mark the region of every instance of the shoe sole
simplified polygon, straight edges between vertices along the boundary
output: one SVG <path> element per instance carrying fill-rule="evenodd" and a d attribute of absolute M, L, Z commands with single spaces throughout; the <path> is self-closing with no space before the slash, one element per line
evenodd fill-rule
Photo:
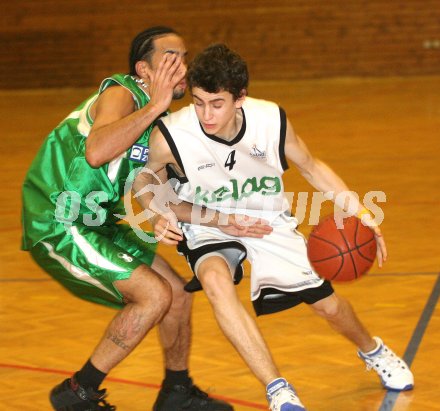
<path fill-rule="evenodd" d="M 384 384 L 384 388 L 388 390 L 389 391 L 397 392 L 406 391 L 412 390 L 414 386 L 413 384 L 409 384 L 401 388 L 392 387 L 385 385 Z"/>
<path fill-rule="evenodd" d="M 53 402 L 51 396 L 49 399 L 53 410 L 58 411 L 70 411 L 73 409 L 69 406 L 58 406 Z"/>

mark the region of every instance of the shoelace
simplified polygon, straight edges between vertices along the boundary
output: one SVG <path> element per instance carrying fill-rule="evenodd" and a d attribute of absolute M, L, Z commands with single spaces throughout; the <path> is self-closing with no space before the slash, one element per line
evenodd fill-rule
<path fill-rule="evenodd" d="M 195 385 L 193 385 L 189 388 L 188 392 L 189 396 L 187 401 L 182 404 L 181 405 L 182 409 L 188 408 L 189 410 L 192 406 L 193 402 L 197 399 L 199 400 L 196 403 L 200 409 L 200 410 L 205 408 L 209 404 L 211 400 L 208 395 L 208 394 L 204 392 Z"/>
<path fill-rule="evenodd" d="M 385 369 L 389 372 L 391 372 L 398 368 L 402 367 L 401 361 L 397 357 L 391 350 L 386 347 L 384 347 L 381 353 L 372 358 L 366 358 L 366 364 L 367 372 L 374 368 L 380 368 Z"/>
<path fill-rule="evenodd" d="M 284 395 L 282 399 L 280 398 L 282 394 L 288 394 L 288 399 L 295 403 L 298 403 L 299 401 L 298 397 L 295 394 L 291 389 L 285 388 L 281 388 L 272 395 L 270 397 L 271 407 L 275 407 L 277 409 L 281 406 L 280 401 L 286 401 L 286 397 Z"/>
<path fill-rule="evenodd" d="M 197 397 L 199 398 L 203 398 L 208 399 L 208 394 L 203 391 L 196 386 L 197 385 L 192 385 L 191 389 L 190 391 L 192 395 Z"/>
<path fill-rule="evenodd" d="M 102 399 L 103 400 L 99 400 L 98 404 L 99 408 L 100 411 L 114 411 L 116 410 L 116 406 L 110 405 L 107 401 Z"/>
<path fill-rule="evenodd" d="M 116 411 L 116 406 L 109 404 L 105 399 L 106 395 L 107 397 L 106 390 L 104 389 L 97 392 L 97 393 L 100 397 L 95 400 L 98 407 L 97 410 L 102 411 Z"/>

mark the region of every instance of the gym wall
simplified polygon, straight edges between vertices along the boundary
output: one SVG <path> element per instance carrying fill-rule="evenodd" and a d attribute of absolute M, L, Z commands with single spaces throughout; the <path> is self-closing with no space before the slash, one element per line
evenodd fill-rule
<path fill-rule="evenodd" d="M 115 72 L 126 72 L 130 41 L 140 31 L 152 25 L 170 25 L 182 34 L 192 55 L 213 42 L 225 42 L 247 59 L 253 80 L 275 80 L 343 76 L 393 76 L 440 74 L 440 5 L 438 0 L 343 0 L 206 0 L 202 1 L 174 0 L 141 1 L 137 0 L 16 0 L 3 3 L 0 19 L 0 89 L 96 86 L 102 78 Z"/>

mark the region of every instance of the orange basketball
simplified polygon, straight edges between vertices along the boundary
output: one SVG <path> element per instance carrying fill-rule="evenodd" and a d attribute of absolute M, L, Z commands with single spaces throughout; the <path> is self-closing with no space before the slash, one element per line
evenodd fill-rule
<path fill-rule="evenodd" d="M 308 258 L 314 269 L 319 275 L 326 279 L 333 281 L 349 281 L 357 279 L 368 272 L 374 262 L 376 255 L 376 243 L 373 231 L 368 227 L 363 225 L 360 219 L 354 216 L 343 219 L 343 228 L 337 229 L 335 215 L 330 215 L 321 220 L 319 224 L 314 228 L 310 234 L 307 246 Z"/>

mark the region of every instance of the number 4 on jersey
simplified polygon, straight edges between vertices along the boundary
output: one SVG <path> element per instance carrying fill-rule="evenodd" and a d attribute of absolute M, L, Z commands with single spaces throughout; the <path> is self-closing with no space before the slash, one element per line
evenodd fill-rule
<path fill-rule="evenodd" d="M 227 158 L 226 162 L 225 162 L 224 166 L 229 168 L 229 170 L 232 170 L 236 162 L 235 157 L 235 150 L 231 151 Z"/>

